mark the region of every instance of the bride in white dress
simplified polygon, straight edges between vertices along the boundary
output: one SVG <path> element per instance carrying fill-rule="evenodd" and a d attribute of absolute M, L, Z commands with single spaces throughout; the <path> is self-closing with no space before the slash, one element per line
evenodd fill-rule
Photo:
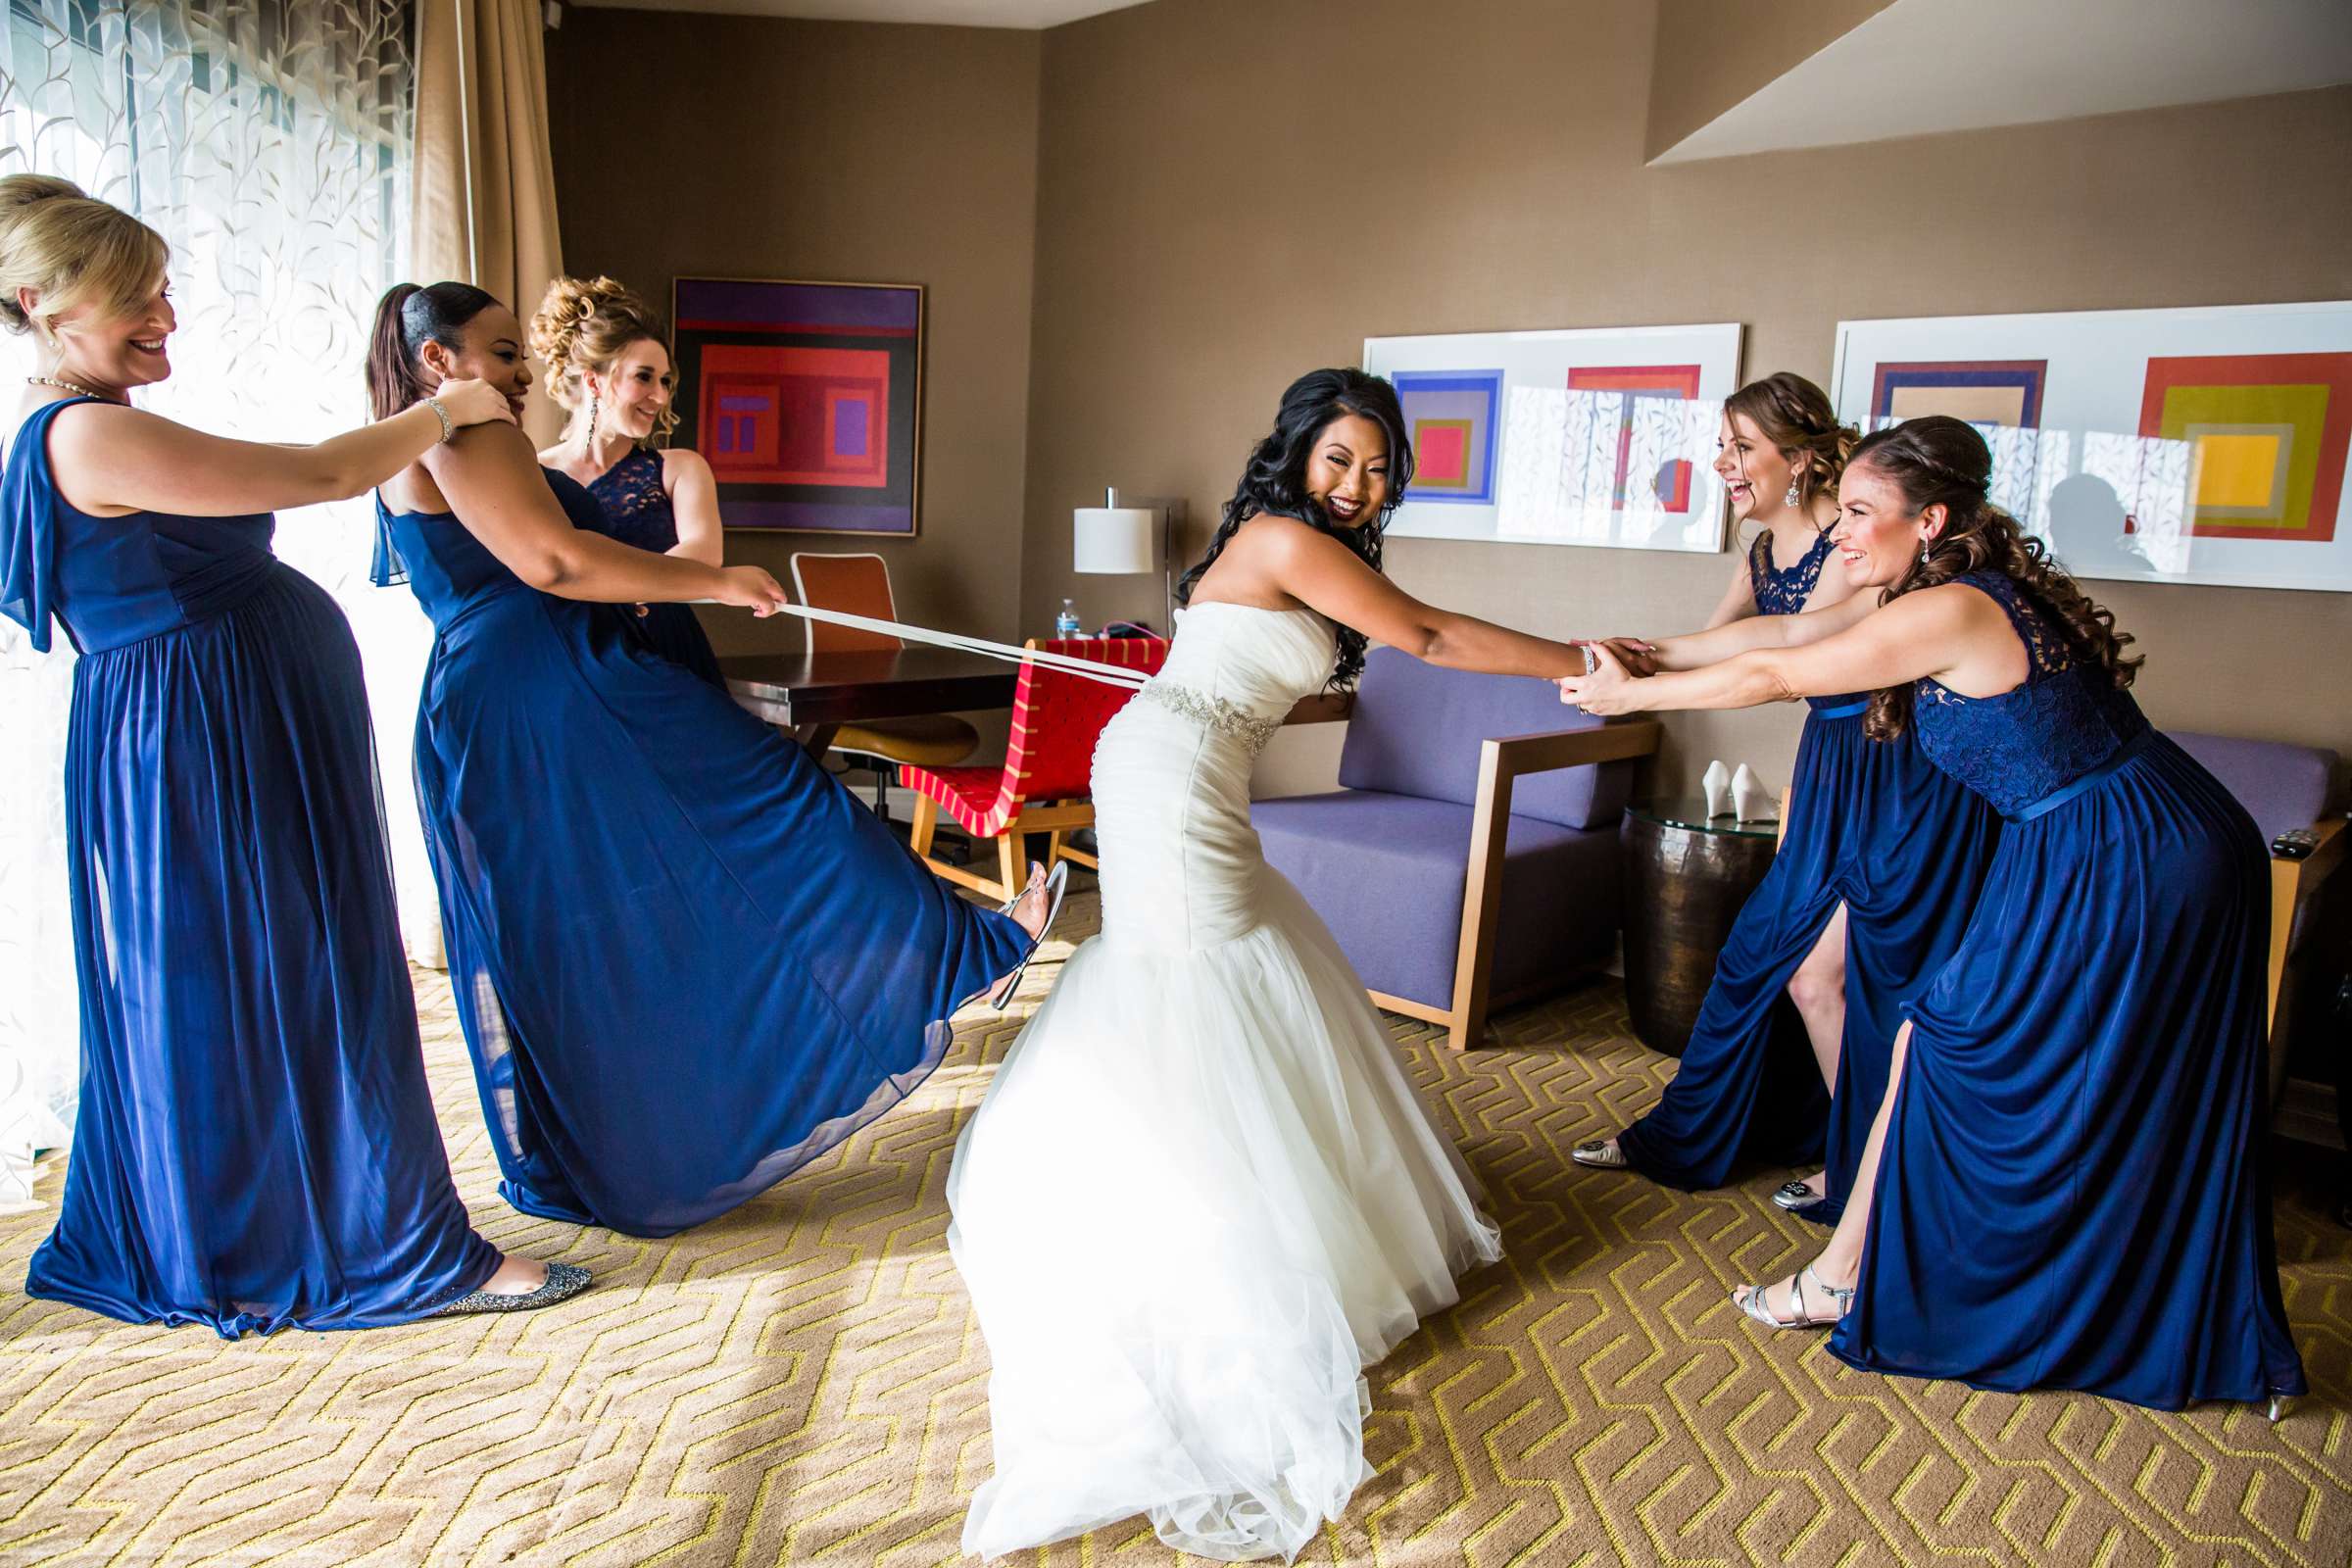
<path fill-rule="evenodd" d="M 1343 368 L 1304 376 L 1286 393 L 1274 432 L 1257 446 L 1206 558 L 1179 589 L 1189 607 L 1164 668 L 1104 729 L 1094 759 L 1103 930 L 1076 953 L 1007 1056 L 958 1144 L 949 1181 L 950 1242 L 989 1345 L 995 1473 L 972 1501 L 962 1546 L 990 1557 L 1144 1513 L 1170 1546 L 1223 1560 L 1295 1555 L 1371 1474 L 1361 1444 L 1369 1366 L 1458 1297 L 1455 1277 L 1501 1255 L 1473 1178 L 1399 1068 L 1389 1033 L 1325 925 L 1263 857 L 1248 811 L 1251 763 L 1296 702 L 1360 670 L 1365 634 L 1446 666 L 1551 678 L 1585 665 L 1577 649 L 1419 605 L 1379 574 L 1380 529 L 1410 479 L 1411 456 L 1396 395 L 1385 380 Z"/>

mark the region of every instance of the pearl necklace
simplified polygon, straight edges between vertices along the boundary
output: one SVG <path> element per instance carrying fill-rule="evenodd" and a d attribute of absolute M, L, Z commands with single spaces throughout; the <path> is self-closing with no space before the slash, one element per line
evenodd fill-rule
<path fill-rule="evenodd" d="M 88 387 L 70 380 L 41 375 L 29 375 L 25 377 L 26 384 L 45 386 L 112 403 L 121 401 Z"/>

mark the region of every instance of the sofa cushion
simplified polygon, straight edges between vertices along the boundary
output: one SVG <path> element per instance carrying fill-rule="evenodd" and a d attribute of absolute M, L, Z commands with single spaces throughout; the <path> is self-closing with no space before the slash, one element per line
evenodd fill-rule
<path fill-rule="evenodd" d="M 2227 787 L 2253 818 L 2266 844 L 2287 828 L 2311 826 L 2328 808 L 2337 758 L 2335 752 L 2294 745 L 2184 732 L 2168 732 L 2169 736 Z"/>
<path fill-rule="evenodd" d="M 1474 811 L 1467 806 L 1380 792 L 1344 790 L 1335 794 L 1254 802 L 1251 815 L 1270 864 L 1296 886 L 1332 931 L 1360 979 L 1371 989 L 1442 1008 L 1450 1004 Z M 1588 831 L 1516 815 L 1508 823 L 1491 987 L 1497 996 L 1554 984 L 1607 957 L 1618 922 L 1616 827 Z"/>
<path fill-rule="evenodd" d="M 1596 727 L 1603 721 L 1561 704 L 1557 688 L 1545 680 L 1444 670 L 1390 647 L 1369 652 L 1344 746 L 1339 781 L 1344 787 L 1475 806 L 1482 747 L 1486 739 Z M 1613 828 L 1622 813 L 1633 769 L 1630 760 L 1520 776 L 1513 784 L 1512 813 L 1573 828 Z"/>

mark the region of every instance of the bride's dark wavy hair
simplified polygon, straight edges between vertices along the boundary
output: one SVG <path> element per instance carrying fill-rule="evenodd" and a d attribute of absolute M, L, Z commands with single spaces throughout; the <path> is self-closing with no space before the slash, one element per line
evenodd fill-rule
<path fill-rule="evenodd" d="M 1413 457 L 1398 397 L 1389 381 L 1352 368 L 1320 368 L 1297 379 L 1283 394 L 1272 432 L 1254 446 L 1203 558 L 1178 581 L 1175 603 L 1188 606 L 1194 589 L 1244 522 L 1262 513 L 1291 517 L 1341 541 L 1377 572 L 1381 569 L 1384 531 L 1413 475 Z M 1389 445 L 1388 496 L 1380 512 L 1353 528 L 1336 525 L 1304 487 L 1307 464 L 1322 432 L 1336 420 L 1353 415 L 1382 425 Z M 1329 685 L 1335 688 L 1350 686 L 1363 669 L 1367 638 L 1360 632 L 1343 625 L 1338 632 L 1339 658 Z"/>
<path fill-rule="evenodd" d="M 1939 502 L 1947 509 L 1943 530 L 1882 596 L 1881 604 L 1907 593 L 1949 582 L 1970 571 L 1993 570 L 2010 577 L 2056 631 L 2075 662 L 2102 669 L 2118 689 L 2131 686 L 2145 656 L 2125 657 L 2123 650 L 2135 639 L 2117 630 L 2113 612 L 2093 602 L 2036 539 L 2027 536 L 2013 515 L 1987 500 L 1993 461 L 1983 435 L 1969 423 L 1947 416 L 1927 416 L 1870 434 L 1856 444 L 1844 464 L 1847 474 L 1865 466 L 1894 485 L 1914 516 Z M 1877 691 L 1871 698 L 1864 728 L 1872 739 L 1890 740 L 1901 734 L 1912 718 L 1913 687 L 1908 684 Z"/>

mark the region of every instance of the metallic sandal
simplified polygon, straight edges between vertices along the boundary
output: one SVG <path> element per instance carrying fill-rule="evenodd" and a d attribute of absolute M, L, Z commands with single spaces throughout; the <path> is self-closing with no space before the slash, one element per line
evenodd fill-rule
<path fill-rule="evenodd" d="M 1785 1184 L 1773 1193 L 1772 1201 L 1784 1210 L 1798 1211 L 1826 1200 L 1826 1195 L 1814 1192 L 1803 1179 L 1795 1179 Z"/>
<path fill-rule="evenodd" d="M 1577 1163 L 1596 1168 L 1617 1169 L 1630 1168 L 1630 1162 L 1614 1139 L 1604 1139 L 1578 1145 L 1571 1150 L 1571 1158 Z"/>
<path fill-rule="evenodd" d="M 1049 899 L 1047 915 L 1029 950 L 1017 966 L 995 987 L 990 995 L 991 1007 L 1001 1012 L 1005 1009 L 1025 975 L 1027 968 L 1050 935 L 1061 911 L 1067 894 L 1068 862 L 1057 862 L 1046 876 L 1043 885 Z M 1009 914 L 1021 898 L 1038 885 L 1033 877 L 1031 884 L 1005 906 L 1002 912 Z"/>
<path fill-rule="evenodd" d="M 555 1304 L 580 1293 L 590 1284 L 591 1272 L 579 1266 L 551 1260 L 547 1265 L 547 1276 L 540 1288 L 522 1295 L 499 1294 L 481 1290 L 471 1292 L 434 1310 L 428 1316 L 533 1310 Z"/>
<path fill-rule="evenodd" d="M 1746 1315 L 1767 1327 L 1777 1330 L 1831 1328 L 1850 1310 L 1856 1294 L 1856 1288 L 1832 1288 L 1821 1280 L 1810 1262 L 1791 1278 L 1790 1304 L 1795 1315 L 1786 1321 L 1774 1315 L 1764 1298 L 1765 1286 L 1747 1286 L 1744 1298 L 1735 1292 L 1734 1302 Z M 1838 1308 L 1834 1316 L 1816 1317 L 1807 1302 L 1806 1289 L 1808 1280 L 1813 1289 L 1823 1294 Z"/>

